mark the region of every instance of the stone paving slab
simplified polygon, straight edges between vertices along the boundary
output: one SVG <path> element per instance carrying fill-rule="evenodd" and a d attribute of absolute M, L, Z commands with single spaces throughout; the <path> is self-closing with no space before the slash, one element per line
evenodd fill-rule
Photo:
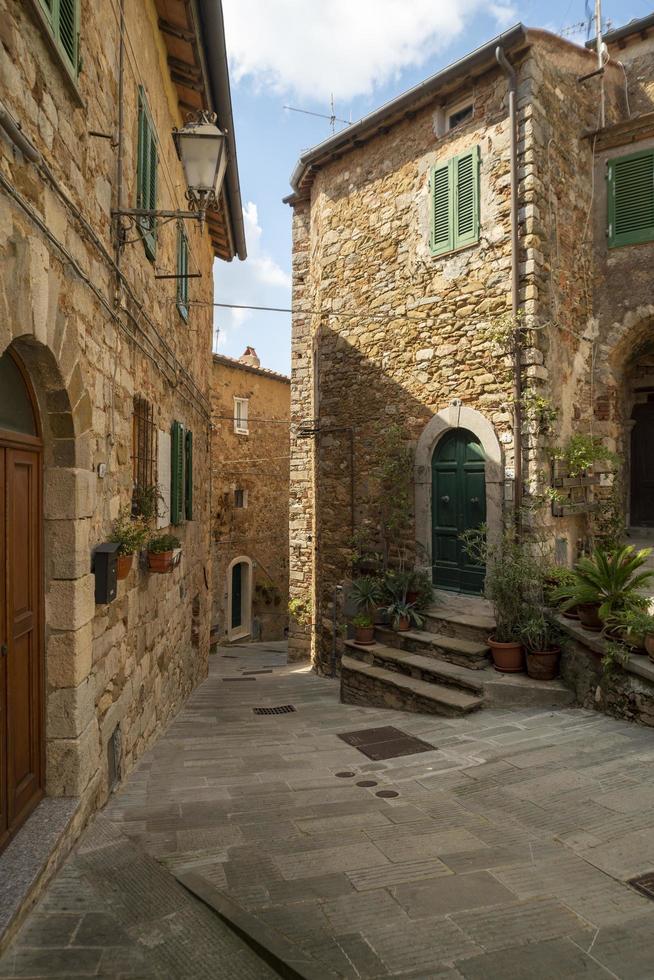
<path fill-rule="evenodd" d="M 654 732 L 579 709 L 485 710 L 465 718 L 448 719 L 339 704 L 337 683 L 285 662 L 281 648 L 235 647 L 212 658 L 209 677 L 108 805 L 102 820 L 103 836 L 83 841 L 0 965 L 0 976 L 242 976 L 268 977 L 266 971 L 248 975 L 249 961 L 230 948 L 223 956 L 210 909 L 169 890 L 175 873 L 228 904 L 301 963 L 315 963 L 312 975 L 363 978 L 400 977 L 413 980 L 589 980 L 647 980 L 654 975 L 654 904 L 631 889 L 624 878 L 654 869 Z M 438 746 L 430 752 L 373 763 L 337 737 L 344 732 L 391 726 Z M 297 711 L 281 716 L 256 716 L 252 706 L 294 703 Z M 271 668 L 250 684 L 222 684 L 222 677 Z M 385 801 L 374 794 L 390 788 L 400 796 Z M 105 946 L 76 945 L 94 937 Z M 376 781 L 375 787 L 357 787 L 362 778 Z"/>

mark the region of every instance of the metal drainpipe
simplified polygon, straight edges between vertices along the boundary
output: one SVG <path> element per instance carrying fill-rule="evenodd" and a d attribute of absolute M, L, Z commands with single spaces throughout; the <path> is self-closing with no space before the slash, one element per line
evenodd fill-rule
<path fill-rule="evenodd" d="M 0 102 L 0 126 L 25 158 L 29 161 L 37 165 L 42 164 L 42 158 L 40 153 L 27 137 L 23 133 L 18 122 L 10 114 L 2 102 Z"/>
<path fill-rule="evenodd" d="M 119 211 L 123 208 L 123 149 L 124 127 L 124 55 L 125 51 L 124 38 L 125 23 L 124 0 L 120 0 L 119 35 L 118 95 L 118 121 L 116 169 L 116 206 Z M 120 278 L 121 238 L 120 225 L 116 229 L 115 255 L 116 271 L 116 295 L 115 300 L 117 306 L 119 302 L 121 282 Z"/>
<path fill-rule="evenodd" d="M 515 322 L 519 311 L 518 226 L 518 171 L 517 148 L 518 140 L 517 117 L 517 73 L 508 61 L 502 47 L 498 46 L 495 52 L 497 61 L 507 77 L 509 94 L 510 150 L 511 205 L 511 277 L 512 314 Z M 520 331 L 516 330 L 514 336 L 514 375 L 513 382 L 514 404 L 514 458 L 515 475 L 514 482 L 514 518 L 517 531 L 521 529 L 522 483 L 522 375 L 521 371 L 522 349 Z"/>

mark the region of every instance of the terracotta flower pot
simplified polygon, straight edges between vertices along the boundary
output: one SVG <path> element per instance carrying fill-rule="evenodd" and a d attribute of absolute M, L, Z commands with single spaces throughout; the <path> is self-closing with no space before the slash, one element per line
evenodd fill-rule
<path fill-rule="evenodd" d="M 580 618 L 577 609 L 579 608 L 575 606 L 563 612 L 562 615 L 566 618 L 572 620 L 579 621 Z"/>
<path fill-rule="evenodd" d="M 133 554 L 124 555 L 118 555 L 117 560 L 117 580 L 124 580 L 128 575 L 132 567 L 133 561 Z"/>
<path fill-rule="evenodd" d="M 491 649 L 494 664 L 496 671 L 511 673 L 524 671 L 524 652 L 521 642 L 502 643 L 497 641 L 492 637 L 488 637 L 488 644 Z"/>
<path fill-rule="evenodd" d="M 407 603 L 413 603 L 417 602 L 418 598 L 418 591 L 407 591 L 406 598 Z"/>
<path fill-rule="evenodd" d="M 170 551 L 162 552 L 158 553 L 148 552 L 148 567 L 151 572 L 160 573 L 166 573 L 172 571 L 172 550 Z"/>
<path fill-rule="evenodd" d="M 559 671 L 560 653 L 560 648 L 556 647 L 550 650 L 542 651 L 525 651 L 526 655 L 527 673 L 529 677 L 541 680 L 554 680 L 558 675 Z"/>
<path fill-rule="evenodd" d="M 590 631 L 599 632 L 603 629 L 603 624 L 598 614 L 599 604 L 591 603 L 593 604 L 580 604 L 578 608 L 579 617 L 582 627 Z"/>
<path fill-rule="evenodd" d="M 375 643 L 374 632 L 374 626 L 365 627 L 355 626 L 355 642 L 362 645 L 371 645 Z"/>
<path fill-rule="evenodd" d="M 410 621 L 408 617 L 400 617 L 398 622 L 396 626 L 396 630 L 400 632 L 409 631 L 410 629 Z"/>
<path fill-rule="evenodd" d="M 645 643 L 645 648 L 651 661 L 654 662 L 654 634 L 647 634 L 644 641 Z"/>

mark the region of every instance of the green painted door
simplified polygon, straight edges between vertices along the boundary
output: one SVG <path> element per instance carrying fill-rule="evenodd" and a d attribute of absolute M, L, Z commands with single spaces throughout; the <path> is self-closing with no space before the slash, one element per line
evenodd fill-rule
<path fill-rule="evenodd" d="M 436 587 L 464 593 L 479 594 L 483 588 L 485 568 L 473 562 L 467 554 L 460 539 L 461 532 L 477 527 L 486 520 L 485 460 L 480 442 L 470 431 L 458 428 L 451 431 L 439 441 L 432 459 L 432 546 L 433 580 Z"/>
<path fill-rule="evenodd" d="M 232 567 L 231 613 L 231 630 L 236 629 L 242 625 L 242 575 L 243 563 L 238 563 Z"/>

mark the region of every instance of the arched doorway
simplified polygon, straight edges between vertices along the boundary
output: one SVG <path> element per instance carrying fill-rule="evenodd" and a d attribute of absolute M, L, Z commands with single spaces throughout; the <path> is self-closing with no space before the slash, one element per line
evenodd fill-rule
<path fill-rule="evenodd" d="M 634 527 L 654 527 L 654 401 L 649 401 L 650 394 L 648 400 L 634 405 L 632 414 L 633 426 L 631 432 L 630 463 L 630 524 Z"/>
<path fill-rule="evenodd" d="M 0 848 L 6 843 L 29 815 L 43 796 L 44 766 L 43 682 L 44 668 L 43 659 L 42 478 L 42 442 L 38 408 L 27 374 L 17 357 L 7 351 L 0 358 Z"/>
<path fill-rule="evenodd" d="M 226 611 L 227 621 L 227 635 L 229 640 L 234 640 L 246 637 L 251 634 L 252 578 L 252 562 L 247 556 L 241 556 L 231 561 L 228 571 L 227 607 Z"/>
<path fill-rule="evenodd" d="M 436 445 L 432 458 L 432 556 L 433 582 L 436 587 L 459 592 L 478 594 L 483 590 L 485 568 L 471 560 L 461 539 L 462 532 L 479 527 L 486 519 L 486 503 L 485 456 L 480 440 L 469 430 L 455 427 L 442 437 Z"/>

